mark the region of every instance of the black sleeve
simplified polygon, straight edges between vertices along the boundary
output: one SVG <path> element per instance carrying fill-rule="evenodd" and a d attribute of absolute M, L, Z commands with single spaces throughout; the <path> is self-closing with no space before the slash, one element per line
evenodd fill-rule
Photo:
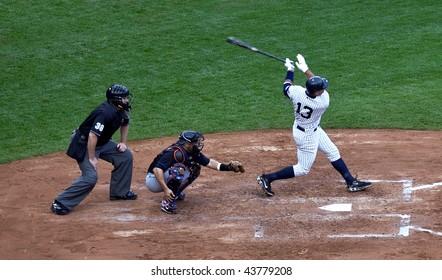
<path fill-rule="evenodd" d="M 174 164 L 178 162 L 176 161 L 175 160 L 174 154 L 175 150 L 173 149 L 169 150 L 166 150 L 158 160 L 156 164 L 155 163 L 155 167 L 157 167 L 163 170 L 164 171 L 166 170 Z"/>
<path fill-rule="evenodd" d="M 209 164 L 210 160 L 210 159 L 205 156 L 204 154 L 200 153 L 197 158 L 196 162 L 197 162 L 202 165 L 205 166 L 207 166 Z"/>

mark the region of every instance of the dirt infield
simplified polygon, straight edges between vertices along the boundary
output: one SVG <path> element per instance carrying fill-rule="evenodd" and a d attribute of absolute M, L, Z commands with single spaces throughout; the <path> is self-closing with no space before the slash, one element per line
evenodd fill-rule
<path fill-rule="evenodd" d="M 163 138 L 129 143 L 134 155 L 134 170 L 133 189 L 139 194 L 136 201 L 110 201 L 108 187 L 111 165 L 103 161 L 99 163 L 99 182 L 88 198 L 67 216 L 55 216 L 49 209 L 51 201 L 80 174 L 76 163 L 62 152 L 0 165 L 2 195 L 0 199 L 0 259 L 7 260 L 40 259 L 44 260 L 59 259 L 77 260 L 92 259 L 125 259 L 129 260 L 150 259 L 208 260 L 239 259 L 345 259 L 442 259 L 442 132 L 391 130 L 327 130 L 353 174 L 361 178 L 373 181 L 373 188 L 356 194 L 347 192 L 340 176 L 333 168 L 323 154 L 319 154 L 311 172 L 306 176 L 273 183 L 275 197 L 266 197 L 256 182 L 256 175 L 296 163 L 296 150 L 290 130 L 244 132 L 235 134 L 206 134 L 204 154 L 220 161 L 238 159 L 246 165 L 246 174 L 219 172 L 203 167 L 201 175 L 186 191 L 186 200 L 178 202 L 178 215 L 168 215 L 160 211 L 161 194 L 150 193 L 144 186 L 145 171 L 154 156 L 166 146 L 174 142 L 177 138 Z"/>

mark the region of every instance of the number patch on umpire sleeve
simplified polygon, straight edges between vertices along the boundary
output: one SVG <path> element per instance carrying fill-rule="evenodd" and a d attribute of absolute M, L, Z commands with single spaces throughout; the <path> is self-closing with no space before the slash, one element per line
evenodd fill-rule
<path fill-rule="evenodd" d="M 101 132 L 103 131 L 104 127 L 104 125 L 99 122 L 98 121 L 95 125 L 95 129 Z"/>

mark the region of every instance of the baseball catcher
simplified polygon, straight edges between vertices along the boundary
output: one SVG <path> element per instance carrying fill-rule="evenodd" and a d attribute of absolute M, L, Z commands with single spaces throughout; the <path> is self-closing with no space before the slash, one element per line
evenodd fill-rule
<path fill-rule="evenodd" d="M 184 199 L 185 195 L 183 191 L 200 175 L 201 166 L 205 166 L 218 171 L 231 171 L 237 173 L 245 173 L 244 165 L 239 161 L 233 160 L 226 164 L 208 158 L 202 152 L 204 145 L 204 138 L 203 134 L 197 131 L 185 130 L 179 136 L 177 142 L 166 148 L 154 158 L 148 169 L 145 183 L 147 188 L 151 191 L 157 193 L 164 192 L 164 196 L 162 200 L 161 210 L 166 213 L 173 214 L 177 214 L 177 208 L 176 201 Z"/>

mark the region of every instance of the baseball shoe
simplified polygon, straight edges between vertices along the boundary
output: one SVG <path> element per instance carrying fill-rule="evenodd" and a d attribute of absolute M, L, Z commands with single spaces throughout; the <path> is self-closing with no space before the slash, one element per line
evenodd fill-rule
<path fill-rule="evenodd" d="M 69 214 L 69 209 L 62 204 L 56 200 L 55 199 L 50 208 L 52 212 L 53 212 L 58 215 L 65 215 Z"/>
<path fill-rule="evenodd" d="M 131 191 L 128 191 L 125 195 L 121 196 L 110 196 L 110 200 L 135 200 L 137 198 L 137 194 Z"/>
<path fill-rule="evenodd" d="M 176 196 L 176 200 L 180 201 L 184 200 L 186 195 L 185 194 L 184 192 L 181 192 Z"/>
<path fill-rule="evenodd" d="M 169 202 L 164 199 L 163 198 L 162 203 L 161 210 L 166 213 L 171 214 L 177 214 L 177 207 L 175 201 L 173 201 Z"/>
<path fill-rule="evenodd" d="M 355 179 L 352 183 L 348 184 L 347 183 L 347 187 L 348 191 L 353 192 L 361 191 L 366 189 L 370 187 L 371 187 L 372 183 L 370 182 L 358 181 L 360 180 Z"/>
<path fill-rule="evenodd" d="M 264 174 L 261 174 L 263 175 L 257 177 L 257 181 L 260 186 L 261 186 L 265 193 L 269 196 L 273 196 L 274 194 L 274 193 L 271 189 L 271 185 L 269 181 L 264 176 Z"/>

